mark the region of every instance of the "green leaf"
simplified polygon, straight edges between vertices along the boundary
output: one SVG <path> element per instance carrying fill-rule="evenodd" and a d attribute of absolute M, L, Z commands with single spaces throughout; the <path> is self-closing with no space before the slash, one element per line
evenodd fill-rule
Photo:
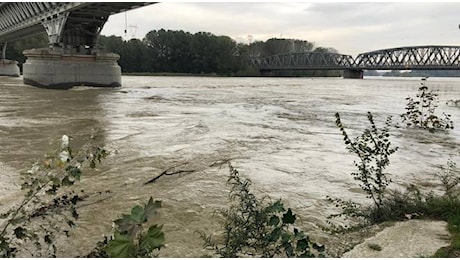
<path fill-rule="evenodd" d="M 285 211 L 283 204 L 279 199 L 278 201 L 277 201 L 271 205 L 266 208 L 265 211 L 270 213 L 271 212 L 281 212 Z"/>
<path fill-rule="evenodd" d="M 324 245 L 316 244 L 318 243 L 313 243 L 313 248 L 319 252 L 323 252 L 325 251 L 325 247 Z"/>
<path fill-rule="evenodd" d="M 69 166 L 66 168 L 66 172 L 67 172 L 73 177 L 77 180 L 80 180 L 81 174 L 82 173 L 80 169 L 77 167 L 73 166 Z"/>
<path fill-rule="evenodd" d="M 291 209 L 289 208 L 287 212 L 284 214 L 283 215 L 283 216 L 282 220 L 284 224 L 294 224 L 296 219 L 295 215 L 293 214 L 292 213 Z"/>
<path fill-rule="evenodd" d="M 268 236 L 269 241 L 277 241 L 281 235 L 281 228 L 278 227 L 276 228 L 270 233 L 269 238 Z"/>
<path fill-rule="evenodd" d="M 116 233 L 114 234 L 115 238 L 113 240 L 109 241 L 106 247 L 105 246 L 105 251 L 110 257 L 123 258 L 131 258 L 135 257 L 135 247 L 131 239 L 130 239 L 126 236 Z"/>
<path fill-rule="evenodd" d="M 27 230 L 21 227 L 17 227 L 14 231 L 15 236 L 19 239 L 23 239 L 23 238 L 27 237 Z"/>
<path fill-rule="evenodd" d="M 130 218 L 133 222 L 137 224 L 141 224 L 146 221 L 144 208 L 143 208 L 140 206 L 136 206 L 132 208 Z"/>
<path fill-rule="evenodd" d="M 71 181 L 69 178 L 69 176 L 67 176 L 63 178 L 62 183 L 63 186 L 70 186 L 74 184 L 74 181 Z"/>
<path fill-rule="evenodd" d="M 283 233 L 281 236 L 281 243 L 288 243 L 291 238 L 291 235 L 288 233 Z"/>
<path fill-rule="evenodd" d="M 77 195 L 74 195 L 70 200 L 70 201 L 73 205 L 77 205 L 76 204 L 79 200 L 83 200 Z"/>
<path fill-rule="evenodd" d="M 144 212 L 146 220 L 148 220 L 154 215 L 155 215 L 158 208 L 161 208 L 161 201 L 156 201 L 154 202 L 152 197 L 151 196 L 148 202 L 145 206 L 145 208 Z"/>
<path fill-rule="evenodd" d="M 114 223 L 118 226 L 118 230 L 123 234 L 127 234 L 130 236 L 134 236 L 134 234 L 137 229 L 137 224 L 133 222 L 130 215 L 123 214 L 122 217 L 122 218 L 115 220 Z"/>
<path fill-rule="evenodd" d="M 54 184 L 53 183 L 52 187 L 50 187 L 47 191 L 46 189 L 46 193 L 52 195 L 56 194 L 56 192 L 59 186 L 58 186 Z"/>
<path fill-rule="evenodd" d="M 66 222 L 69 226 L 70 227 L 72 228 L 76 226 L 76 225 L 73 221 L 69 220 Z"/>
<path fill-rule="evenodd" d="M 301 252 L 306 251 L 309 247 L 309 242 L 305 237 L 304 239 L 298 240 L 297 243 L 296 247 L 296 251 Z"/>
<path fill-rule="evenodd" d="M 269 219 L 269 223 L 268 224 L 272 226 L 276 226 L 278 225 L 280 221 L 279 217 L 275 216 L 273 216 Z"/>
<path fill-rule="evenodd" d="M 44 236 L 44 239 L 45 243 L 49 244 L 49 245 L 53 243 L 52 241 L 52 237 L 48 234 Z"/>
<path fill-rule="evenodd" d="M 164 238 L 164 234 L 161 230 L 162 226 L 155 225 L 150 227 L 147 233 L 141 238 L 140 245 L 140 249 L 149 252 L 153 251 L 155 249 L 160 249 L 164 244 L 165 239 Z"/>
<path fill-rule="evenodd" d="M 79 215 L 76 210 L 75 207 L 72 206 L 70 209 L 72 217 L 75 219 L 78 219 Z"/>

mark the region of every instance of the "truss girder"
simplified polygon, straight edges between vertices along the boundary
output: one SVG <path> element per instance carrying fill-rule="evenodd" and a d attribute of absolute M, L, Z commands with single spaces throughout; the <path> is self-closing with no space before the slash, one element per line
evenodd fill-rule
<path fill-rule="evenodd" d="M 42 24 L 49 24 L 49 21 L 58 17 L 68 16 L 67 20 L 59 38 L 66 44 L 78 45 L 81 44 L 90 45 L 94 43 L 102 28 L 110 15 L 154 3 L 152 2 L 88 2 L 0 2 L 0 42 L 4 42 L 16 40 L 45 30 Z"/>
<path fill-rule="evenodd" d="M 410 47 L 405 47 L 381 50 L 359 54 L 355 60 L 354 66 L 361 69 L 380 70 L 399 70 L 428 69 L 460 69 L 460 46 L 414 46 Z"/>
<path fill-rule="evenodd" d="M 460 46 L 413 46 L 380 50 L 360 54 L 354 59 L 349 55 L 330 53 L 315 52 L 293 53 L 275 55 L 267 57 L 253 57 L 249 59 L 249 64 L 255 68 L 261 70 L 307 70 L 311 69 L 332 70 L 356 69 L 363 70 L 411 70 L 415 69 L 432 70 L 447 70 L 460 69 Z"/>
<path fill-rule="evenodd" d="M 353 58 L 349 55 L 345 55 L 333 53 L 315 52 L 303 52 L 301 53 L 290 53 L 277 55 L 261 58 L 251 58 L 249 61 L 250 65 L 260 70 L 274 70 L 291 69 L 295 70 L 300 69 L 335 69 L 339 70 L 353 65 Z"/>

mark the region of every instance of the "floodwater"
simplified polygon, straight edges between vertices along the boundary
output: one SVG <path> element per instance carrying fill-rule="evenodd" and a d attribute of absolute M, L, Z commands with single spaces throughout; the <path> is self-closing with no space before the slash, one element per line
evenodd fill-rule
<path fill-rule="evenodd" d="M 371 110 L 378 125 L 382 125 L 387 116 L 393 116 L 393 122 L 402 126 L 399 115 L 405 112 L 406 96 L 415 96 L 421 79 L 371 78 L 356 80 L 333 78 L 230 78 L 196 77 L 146 77 L 124 76 L 122 89 L 103 89 L 80 87 L 65 91 L 41 89 L 23 85 L 22 78 L 0 77 L 0 187 L 2 194 L 0 205 L 6 206 L 19 198 L 19 172 L 30 168 L 33 162 L 52 149 L 63 134 L 71 136 L 76 145 L 82 144 L 92 136 L 111 152 L 98 171 L 87 171 L 77 186 L 91 196 L 80 206 L 78 226 L 63 243 L 58 256 L 69 257 L 86 254 L 104 234 L 110 233 L 113 219 L 131 209 L 134 205 L 147 202 L 150 196 L 163 202 L 155 223 L 163 224 L 167 246 L 159 252 L 161 257 L 199 257 L 209 253 L 201 248 L 202 243 L 196 231 L 219 234 L 219 223 L 215 211 L 225 207 L 229 188 L 226 184 L 228 167 L 220 162 L 230 160 L 243 176 L 249 177 L 253 181 L 252 189 L 257 194 L 279 198 L 298 215 L 300 227 L 321 241 L 327 241 L 327 236 L 320 231 L 334 207 L 324 199 L 328 195 L 365 202 L 365 197 L 351 176 L 354 157 L 345 149 L 341 135 L 335 124 L 334 112 L 339 112 L 346 128 L 351 136 L 358 136 L 367 125 L 366 113 Z M 440 103 L 437 111 L 451 114 L 456 128 L 447 132 L 430 133 L 422 130 L 402 128 L 391 128 L 391 141 L 400 148 L 392 157 L 388 171 L 393 181 L 392 188 L 401 189 L 409 183 L 419 184 L 424 190 L 439 189 L 435 175 L 449 158 L 460 164 L 460 107 L 446 106 L 446 100 L 460 100 L 460 79 L 429 78 L 428 86 L 439 90 Z M 174 167 L 176 171 L 194 171 L 171 176 L 163 176 L 152 184 L 143 184 L 165 170 Z"/>

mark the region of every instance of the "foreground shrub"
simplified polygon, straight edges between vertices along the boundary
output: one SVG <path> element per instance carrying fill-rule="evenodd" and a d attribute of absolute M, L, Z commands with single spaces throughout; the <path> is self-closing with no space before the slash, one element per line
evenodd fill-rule
<path fill-rule="evenodd" d="M 454 162 L 450 159 L 448 159 L 446 169 L 442 172 L 435 175 L 440 179 L 440 180 L 444 189 L 445 195 L 450 197 L 451 196 L 457 196 L 458 194 L 458 189 L 457 187 L 460 182 L 460 172 L 456 167 L 456 163 Z"/>
<path fill-rule="evenodd" d="M 373 203 L 369 206 L 364 206 L 358 203 L 348 200 L 327 196 L 327 200 L 332 203 L 341 210 L 339 213 L 328 216 L 328 224 L 332 227 L 331 230 L 335 232 L 341 232 L 360 228 L 379 221 L 383 216 L 384 207 L 386 207 L 386 189 L 391 181 L 384 169 L 390 164 L 389 156 L 396 152 L 399 147 L 392 147 L 389 137 L 389 129 L 391 122 L 391 117 L 388 117 L 383 128 L 378 128 L 375 123 L 372 115 L 369 111 L 367 116 L 370 126 L 364 129 L 361 135 L 353 139 L 349 137 L 341 120 L 339 113 L 335 114 L 337 127 L 340 129 L 347 149 L 359 158 L 358 162 L 353 162 L 358 171 L 350 173 L 358 183 L 359 187 L 367 194 L 367 198 L 371 199 Z M 335 225 L 331 219 L 341 218 L 348 222 L 353 223 L 339 226 Z"/>
<path fill-rule="evenodd" d="M 337 127 L 339 128 L 343 136 L 346 147 L 350 152 L 358 156 L 359 161 L 354 163 L 358 170 L 359 171 L 351 173 L 354 179 L 358 181 L 361 189 L 366 193 L 368 198 L 372 199 L 374 205 L 378 208 L 382 207 L 385 191 L 391 180 L 384 171 L 389 164 L 389 156 L 397 151 L 398 147 L 393 148 L 389 139 L 389 127 L 391 123 L 391 117 L 388 117 L 383 128 L 378 129 L 374 122 L 372 114 L 369 111 L 367 117 L 370 124 L 369 128 L 365 129 L 362 135 L 357 137 L 352 140 L 348 135 L 341 121 L 339 113 L 335 114 Z"/>
<path fill-rule="evenodd" d="M 18 205 L 12 207 L 6 212 L 0 215 L 4 220 L 0 226 L 0 257 L 15 257 L 18 253 L 29 254 L 33 257 L 56 257 L 56 249 L 55 241 L 61 236 L 68 235 L 70 229 L 74 227 L 79 215 L 76 210 L 76 204 L 83 199 L 82 195 L 74 191 L 70 188 L 80 177 L 85 167 L 94 168 L 107 155 L 107 151 L 100 147 L 89 144 L 74 154 L 70 147 L 68 136 L 64 135 L 61 140 L 60 148 L 51 154 L 47 154 L 43 160 L 37 163 L 28 171 L 22 174 L 22 189 L 26 191 L 24 197 Z"/>
<path fill-rule="evenodd" d="M 307 235 L 294 226 L 296 218 L 291 209 L 285 209 L 283 203 L 279 200 L 272 202 L 269 197 L 259 200 L 254 194 L 250 192 L 251 181 L 244 178 L 239 175 L 238 171 L 229 164 L 230 172 L 230 176 L 228 182 L 231 186 L 231 190 L 229 196 L 230 202 L 229 209 L 219 211 L 224 219 L 223 226 L 224 230 L 223 232 L 224 238 L 222 242 L 217 242 L 210 236 L 201 233 L 201 237 L 205 242 L 204 247 L 213 250 L 221 257 L 282 257 L 315 257 L 315 251 L 320 256 L 324 256 L 324 252 L 325 248 L 311 241 Z"/>
<path fill-rule="evenodd" d="M 161 207 L 161 201 L 154 201 L 151 197 L 147 204 L 142 207 L 138 205 L 133 207 L 130 215 L 123 214 L 122 217 L 114 221 L 114 228 L 113 235 L 109 237 L 105 236 L 103 241 L 99 242 L 96 248 L 86 257 L 106 257 L 129 258 L 141 258 L 158 257 L 157 253 L 164 245 L 164 234 L 162 231 L 162 226 L 152 225 L 146 229 L 144 225 L 148 223 L 156 213 L 157 209 Z"/>
<path fill-rule="evenodd" d="M 451 115 L 443 113 L 442 112 L 442 116 L 438 116 L 434 113 L 439 104 L 438 95 L 434 90 L 429 90 L 426 84 L 426 79 L 422 79 L 421 86 L 418 91 L 415 98 L 407 97 L 406 113 L 401 115 L 403 122 L 407 122 L 406 123 L 408 127 L 418 127 L 430 130 L 430 131 L 439 130 L 454 129 L 453 122 L 450 118 Z"/>

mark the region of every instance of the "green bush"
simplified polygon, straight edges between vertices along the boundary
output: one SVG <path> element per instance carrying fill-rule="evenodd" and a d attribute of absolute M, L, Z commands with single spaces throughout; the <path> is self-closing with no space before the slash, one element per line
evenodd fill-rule
<path fill-rule="evenodd" d="M 339 113 L 335 114 L 337 127 L 339 128 L 343 136 L 346 147 L 350 152 L 358 156 L 359 161 L 354 163 L 358 170 L 357 172 L 352 173 L 353 178 L 358 181 L 361 189 L 366 193 L 368 198 L 372 199 L 374 204 L 378 209 L 382 206 L 386 188 L 390 184 L 391 180 L 384 171 L 389 164 L 389 156 L 397 151 L 398 147 L 393 148 L 389 139 L 389 127 L 391 123 L 391 117 L 388 117 L 384 127 L 380 129 L 378 129 L 374 122 L 372 114 L 369 111 L 367 117 L 371 127 L 365 129 L 362 135 L 352 140 L 348 135 L 341 121 Z"/>
<path fill-rule="evenodd" d="M 320 256 L 324 256 L 324 246 L 319 245 L 311 241 L 307 235 L 294 226 L 296 218 L 291 209 L 285 209 L 283 203 L 279 200 L 272 202 L 268 196 L 259 201 L 254 194 L 250 192 L 250 180 L 241 177 L 236 169 L 235 170 L 229 162 L 230 174 L 228 182 L 231 186 L 231 190 L 229 196 L 229 209 L 219 211 L 224 218 L 223 227 L 224 241 L 220 243 L 215 241 L 212 237 L 201 233 L 205 248 L 212 249 L 221 257 L 278 257 L 315 257 L 315 251 Z"/>
<path fill-rule="evenodd" d="M 450 119 L 451 115 L 443 113 L 441 117 L 435 115 L 435 111 L 438 106 L 439 101 L 438 99 L 438 95 L 434 90 L 429 90 L 426 84 L 426 80 L 422 78 L 421 86 L 419 89 L 415 99 L 411 97 L 407 97 L 406 113 L 401 115 L 403 122 L 407 122 L 406 123 L 408 127 L 413 127 L 411 126 L 427 129 L 431 131 L 438 130 L 445 130 L 454 128 L 452 119 Z"/>

